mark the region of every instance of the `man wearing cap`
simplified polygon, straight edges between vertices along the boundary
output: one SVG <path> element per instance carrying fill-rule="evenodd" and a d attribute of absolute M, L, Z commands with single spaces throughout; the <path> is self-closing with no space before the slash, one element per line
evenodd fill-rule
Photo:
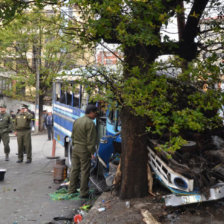
<path fill-rule="evenodd" d="M 20 112 L 16 115 L 15 122 L 15 135 L 17 136 L 18 150 L 18 159 L 17 163 L 23 163 L 24 147 L 27 154 L 27 159 L 26 163 L 31 163 L 32 161 L 32 154 L 31 135 L 31 121 L 33 117 L 33 115 L 32 114 L 28 112 L 28 106 L 24 104 L 22 104 Z"/>
<path fill-rule="evenodd" d="M 96 139 L 97 135 L 96 133 L 96 129 L 95 125 L 93 121 L 97 116 L 97 107 L 94 105 L 88 105 L 85 112 L 85 116 L 82 117 L 76 120 L 73 125 L 72 136 L 71 135 L 73 148 L 72 153 L 72 166 L 70 176 L 70 183 L 68 191 L 69 194 L 76 193 L 77 191 L 79 180 L 79 175 L 81 171 L 80 190 L 80 198 L 89 198 L 89 190 L 88 185 L 90 173 L 91 160 L 91 156 L 95 153 Z"/>
<path fill-rule="evenodd" d="M 9 137 L 9 133 L 12 131 L 13 125 L 11 117 L 7 112 L 6 114 L 6 104 L 5 106 L 4 104 L 0 106 L 0 142 L 3 141 L 5 157 L 5 161 L 8 161 L 9 159 L 10 148 L 9 145 L 10 138 Z"/>

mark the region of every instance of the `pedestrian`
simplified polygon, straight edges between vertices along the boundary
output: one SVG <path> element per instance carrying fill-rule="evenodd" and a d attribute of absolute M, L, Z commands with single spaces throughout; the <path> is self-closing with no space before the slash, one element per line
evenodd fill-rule
<path fill-rule="evenodd" d="M 85 112 L 85 116 L 82 117 L 76 120 L 73 125 L 72 136 L 71 135 L 73 148 L 72 153 L 72 164 L 70 176 L 70 182 L 68 192 L 69 194 L 76 193 L 78 188 L 79 180 L 79 176 L 81 176 L 80 182 L 80 198 L 89 198 L 89 189 L 88 185 L 89 179 L 90 174 L 91 160 L 94 156 L 96 143 L 96 129 L 95 125 L 93 121 L 98 115 L 98 108 L 94 105 L 88 105 Z M 81 175 L 80 174 L 81 171 Z"/>
<path fill-rule="evenodd" d="M 54 139 L 53 138 L 53 119 L 52 112 L 48 112 L 46 117 L 45 118 L 44 123 L 47 129 L 48 135 L 48 140 Z"/>
<path fill-rule="evenodd" d="M 47 111 L 45 110 L 43 110 L 42 115 L 41 123 L 42 123 L 41 127 L 43 127 L 43 130 L 46 130 L 47 128 L 44 121 L 45 121 L 45 119 L 47 115 Z"/>
<path fill-rule="evenodd" d="M 33 115 L 28 112 L 28 106 L 24 104 L 22 104 L 20 112 L 16 115 L 15 122 L 15 135 L 17 136 L 18 150 L 18 159 L 17 163 L 21 163 L 23 162 L 24 150 L 25 149 L 27 155 L 27 159 L 26 163 L 31 163 L 32 161 L 32 153 L 31 134 L 31 128 L 30 124 L 33 117 Z"/>
<path fill-rule="evenodd" d="M 28 111 L 31 115 L 32 114 L 33 117 L 31 121 L 31 130 L 34 131 L 35 129 L 35 115 L 34 111 L 28 109 Z"/>
<path fill-rule="evenodd" d="M 9 141 L 10 143 L 9 133 L 12 132 L 13 126 L 12 120 L 10 115 L 7 113 L 6 112 L 6 104 L 5 106 L 4 104 L 0 106 L 0 142 L 3 141 L 5 157 L 5 161 L 9 161 L 9 156 L 10 150 Z"/>

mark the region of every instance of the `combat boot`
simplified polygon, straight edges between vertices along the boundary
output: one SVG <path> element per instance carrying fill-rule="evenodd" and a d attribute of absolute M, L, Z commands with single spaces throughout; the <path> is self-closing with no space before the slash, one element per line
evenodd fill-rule
<path fill-rule="evenodd" d="M 23 161 L 24 160 L 21 159 L 17 160 L 17 163 L 22 163 Z"/>
<path fill-rule="evenodd" d="M 5 161 L 9 161 L 9 154 L 6 154 L 5 157 Z"/>

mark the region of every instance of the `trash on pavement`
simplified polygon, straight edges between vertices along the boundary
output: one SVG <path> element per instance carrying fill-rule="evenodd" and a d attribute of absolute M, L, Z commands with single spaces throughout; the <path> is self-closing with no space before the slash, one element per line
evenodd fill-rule
<path fill-rule="evenodd" d="M 127 201 L 125 202 L 126 208 L 130 208 L 130 201 Z"/>
<path fill-rule="evenodd" d="M 153 224 L 151 223 L 156 224 L 161 224 L 158 222 L 157 221 L 148 210 L 144 209 L 143 210 L 142 208 L 141 213 L 143 217 L 143 221 L 147 224 Z"/>
<path fill-rule="evenodd" d="M 82 220 L 82 215 L 80 214 L 78 214 L 74 216 L 74 224 L 77 224 L 81 222 Z"/>
<path fill-rule="evenodd" d="M 67 180 L 69 179 L 65 179 L 63 183 L 61 183 L 57 190 L 61 189 L 62 188 L 68 189 L 68 187 L 70 183 L 71 182 Z"/>
<path fill-rule="evenodd" d="M 54 217 L 53 220 L 56 221 L 71 221 L 74 219 L 69 217 L 64 217 L 60 216 L 62 217 Z"/>
<path fill-rule="evenodd" d="M 62 188 L 58 190 L 54 193 L 50 194 L 49 195 L 52 200 L 80 200 L 79 195 L 79 193 L 68 194 L 68 190 L 64 188 Z"/>
<path fill-rule="evenodd" d="M 79 208 L 82 210 L 87 211 L 93 206 L 89 204 L 85 204 Z"/>
<path fill-rule="evenodd" d="M 104 207 L 103 207 L 97 209 L 99 210 L 97 211 L 102 212 L 106 210 Z"/>

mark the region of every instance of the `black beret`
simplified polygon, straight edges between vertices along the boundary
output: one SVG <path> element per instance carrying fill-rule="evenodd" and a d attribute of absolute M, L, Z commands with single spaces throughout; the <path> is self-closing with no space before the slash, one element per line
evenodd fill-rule
<path fill-rule="evenodd" d="M 91 104 L 87 105 L 87 107 L 85 111 L 85 114 L 90 114 L 92 112 L 97 112 L 98 110 L 98 109 L 95 105 Z"/>

